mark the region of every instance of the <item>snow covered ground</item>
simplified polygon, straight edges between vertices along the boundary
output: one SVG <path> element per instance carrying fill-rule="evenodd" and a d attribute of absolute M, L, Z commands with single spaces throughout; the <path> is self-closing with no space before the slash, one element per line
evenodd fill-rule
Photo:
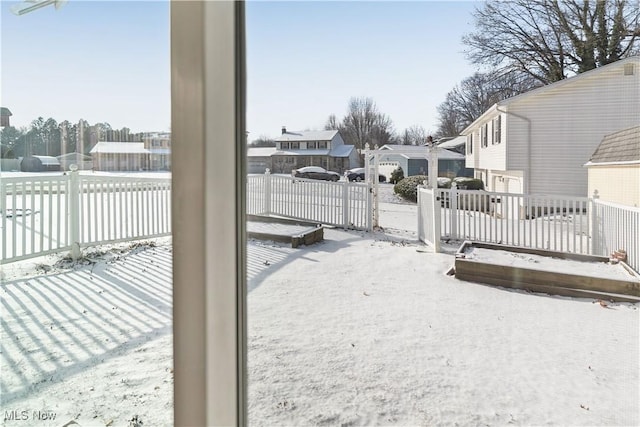
<path fill-rule="evenodd" d="M 449 244 L 446 253 L 434 254 L 417 241 L 415 204 L 396 203 L 388 185 L 381 197 L 381 231 L 370 233 L 326 229 L 324 242 L 296 249 L 270 242 L 249 241 L 249 268 L 248 324 L 249 420 L 251 425 L 640 425 L 640 313 L 636 304 L 612 304 L 605 308 L 591 300 L 544 296 L 467 283 L 445 275 L 457 246 Z M 49 256 L 4 266 L 1 292 L 1 403 L 5 426 L 61 426 L 73 420 L 80 426 L 128 426 L 135 417 L 147 426 L 172 425 L 171 239 L 155 239 L 152 244 L 118 245 L 90 250 L 82 264 L 72 265 L 57 257 Z M 56 420 L 35 420 L 34 414 L 55 414 Z M 24 410 L 29 420 L 6 419 L 22 416 Z"/>

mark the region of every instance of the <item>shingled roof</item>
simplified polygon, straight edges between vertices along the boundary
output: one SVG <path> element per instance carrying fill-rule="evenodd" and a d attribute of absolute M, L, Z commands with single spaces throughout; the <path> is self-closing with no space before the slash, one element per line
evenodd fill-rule
<path fill-rule="evenodd" d="M 607 163 L 633 163 L 640 162 L 640 126 L 636 126 L 605 136 L 600 144 L 591 157 L 587 165 Z"/>

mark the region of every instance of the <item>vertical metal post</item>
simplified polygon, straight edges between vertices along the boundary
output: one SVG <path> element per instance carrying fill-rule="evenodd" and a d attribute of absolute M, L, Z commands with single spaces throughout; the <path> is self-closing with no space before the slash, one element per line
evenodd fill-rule
<path fill-rule="evenodd" d="M 349 181 L 347 178 L 343 183 L 342 191 L 343 221 L 343 226 L 345 229 L 349 228 L 350 223 L 349 218 L 349 195 L 348 193 L 349 189 Z"/>
<path fill-rule="evenodd" d="M 70 174 L 68 200 L 69 217 L 70 217 L 68 234 L 71 247 L 70 255 L 73 260 L 80 258 L 80 240 L 79 203 L 80 191 L 78 166 L 74 164 L 69 166 Z"/>
<path fill-rule="evenodd" d="M 458 208 L 457 203 L 458 191 L 456 182 L 452 182 L 451 187 L 449 194 L 450 223 L 450 238 L 454 239 L 458 238 L 457 224 L 458 214 L 457 210 Z M 436 183 L 436 188 L 433 190 L 436 192 L 438 191 Z"/>
<path fill-rule="evenodd" d="M 428 196 L 431 198 L 432 216 L 432 223 L 431 228 L 433 233 L 433 237 L 434 251 L 437 253 L 441 252 L 441 210 L 440 201 L 439 201 L 437 185 L 435 189 L 431 189 L 431 194 Z"/>
<path fill-rule="evenodd" d="M 376 144 L 373 154 L 374 166 L 374 170 L 373 177 L 371 177 L 371 172 L 369 175 L 369 179 L 372 180 L 373 198 L 374 204 L 373 208 L 374 222 L 374 227 L 379 227 L 379 171 L 378 166 L 379 160 L 378 147 Z"/>
<path fill-rule="evenodd" d="M 267 168 L 265 172 L 264 183 L 264 198 L 265 196 L 264 213 L 266 215 L 271 215 L 271 180 L 272 176 L 270 173 L 270 169 Z"/>
<path fill-rule="evenodd" d="M 599 191 L 595 190 L 593 196 L 589 200 L 589 207 L 591 211 L 589 228 L 589 232 L 591 239 L 591 254 L 596 255 L 602 255 L 601 252 L 602 249 L 600 239 L 599 221 L 597 209 L 597 200 L 599 197 L 598 192 Z"/>
<path fill-rule="evenodd" d="M 367 142 L 365 145 L 364 156 L 365 166 L 364 164 L 365 172 L 365 182 L 367 185 L 366 203 L 367 215 L 367 228 L 370 232 L 373 228 L 378 226 L 377 222 L 377 218 L 373 211 L 374 211 L 372 201 L 372 191 L 369 179 L 370 157 L 370 146 Z"/>

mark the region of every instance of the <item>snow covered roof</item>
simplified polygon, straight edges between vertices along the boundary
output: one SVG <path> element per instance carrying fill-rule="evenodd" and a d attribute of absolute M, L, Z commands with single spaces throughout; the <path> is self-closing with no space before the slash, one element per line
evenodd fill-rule
<path fill-rule="evenodd" d="M 445 148 L 453 148 L 461 146 L 466 144 L 466 137 L 464 136 L 460 136 L 450 139 L 438 144 L 438 147 Z"/>
<path fill-rule="evenodd" d="M 328 130 L 324 131 L 287 131 L 274 140 L 280 142 L 287 142 L 294 141 L 292 142 L 315 141 L 329 141 L 333 139 L 338 132 L 337 130 Z"/>
<path fill-rule="evenodd" d="M 327 149 L 301 149 L 299 150 L 279 150 L 273 153 L 273 155 L 299 156 L 326 156 L 330 154 L 330 151 Z"/>
<path fill-rule="evenodd" d="M 276 147 L 249 147 L 247 150 L 247 157 L 269 157 L 274 154 L 275 154 L 277 150 Z"/>
<path fill-rule="evenodd" d="M 393 144 L 387 144 L 380 148 L 380 150 L 388 150 L 390 155 L 392 154 L 399 155 L 408 159 L 423 159 L 428 158 L 429 154 L 428 147 L 426 146 L 399 145 Z M 465 156 L 459 153 L 451 151 L 437 146 L 438 159 L 451 160 L 465 159 Z"/>
<path fill-rule="evenodd" d="M 118 153 L 123 154 L 146 154 L 151 153 L 149 149 L 144 148 L 144 143 L 132 142 L 115 142 L 101 141 L 96 144 L 90 152 L 92 154 L 100 153 L 101 154 L 105 154 L 110 153 L 114 154 Z"/>
<path fill-rule="evenodd" d="M 60 165 L 59 161 L 56 157 L 52 156 L 38 155 L 32 155 L 34 156 L 29 156 L 31 157 L 39 159 L 42 164 L 45 165 Z"/>
<path fill-rule="evenodd" d="M 349 157 L 349 156 L 355 147 L 352 145 L 339 145 L 332 149 L 330 153 L 328 154 L 332 157 Z"/>
<path fill-rule="evenodd" d="M 640 126 L 636 126 L 605 136 L 602 141 L 593 154 L 586 166 L 598 164 L 619 164 L 640 163 Z"/>

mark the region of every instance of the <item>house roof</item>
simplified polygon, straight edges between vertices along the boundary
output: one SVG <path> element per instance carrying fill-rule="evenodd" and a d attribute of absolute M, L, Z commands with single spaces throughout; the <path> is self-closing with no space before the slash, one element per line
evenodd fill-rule
<path fill-rule="evenodd" d="M 8 108 L 4 107 L 0 107 L 0 116 L 12 116 L 12 114 L 10 110 Z"/>
<path fill-rule="evenodd" d="M 466 144 L 466 137 L 464 136 L 457 136 L 457 137 L 450 139 L 438 144 L 438 147 L 445 148 L 453 148 L 461 146 Z"/>
<path fill-rule="evenodd" d="M 100 153 L 101 154 L 147 154 L 151 151 L 145 148 L 144 147 L 144 143 L 132 142 L 115 142 L 101 141 L 94 146 L 90 152 L 92 154 Z"/>
<path fill-rule="evenodd" d="M 591 157 L 586 166 L 601 164 L 611 164 L 616 163 L 621 164 L 640 163 L 640 125 L 611 134 L 605 136 Z"/>
<path fill-rule="evenodd" d="M 280 142 L 292 142 L 315 141 L 329 141 L 333 139 L 338 132 L 337 130 L 327 130 L 323 131 L 288 131 L 274 140 Z"/>
<path fill-rule="evenodd" d="M 582 73 L 532 90 L 498 102 L 494 104 L 479 117 L 462 131 L 461 134 L 466 135 L 469 130 L 475 127 L 477 123 L 483 122 L 486 118 L 500 107 L 508 105 L 522 100 L 529 97 L 539 95 L 562 87 L 566 85 L 571 85 L 602 73 L 608 72 L 614 68 L 623 68 L 626 64 L 633 63 L 638 66 L 635 68 L 640 68 L 640 56 L 632 56 Z M 636 69 L 633 73 L 640 73 L 640 70 Z"/>
<path fill-rule="evenodd" d="M 247 150 L 247 157 L 269 157 L 277 151 L 276 147 L 249 147 Z"/>
<path fill-rule="evenodd" d="M 355 146 L 351 145 L 340 145 L 334 148 L 333 148 L 329 154 L 329 156 L 334 157 L 348 157 L 355 148 Z"/>
<path fill-rule="evenodd" d="M 422 159 L 427 158 L 429 154 L 429 150 L 427 146 L 396 145 L 397 144 L 387 144 L 380 148 L 380 150 L 386 150 L 390 152 L 389 154 L 393 154 L 400 155 L 408 159 Z M 438 159 L 452 160 L 461 159 L 465 159 L 465 155 L 445 149 L 446 148 L 437 147 Z"/>
<path fill-rule="evenodd" d="M 330 149 L 301 149 L 299 150 L 279 150 L 274 152 L 273 155 L 297 156 L 326 156 L 330 154 Z"/>

